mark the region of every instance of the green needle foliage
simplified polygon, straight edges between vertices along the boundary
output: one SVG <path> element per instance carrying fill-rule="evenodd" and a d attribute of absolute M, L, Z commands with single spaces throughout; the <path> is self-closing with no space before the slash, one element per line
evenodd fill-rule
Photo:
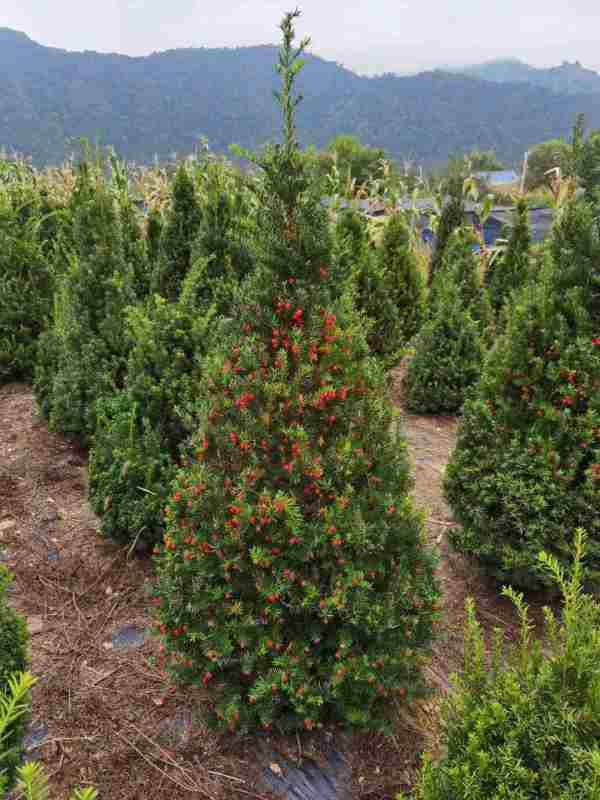
<path fill-rule="evenodd" d="M 363 289 L 374 260 L 373 245 L 369 237 L 368 226 L 364 215 L 352 208 L 340 210 L 333 227 L 332 248 L 333 261 L 330 268 L 337 270 L 337 276 L 331 276 L 332 282 L 337 282 L 340 296 L 350 290 L 354 291 L 357 307 L 365 316 L 365 323 L 367 327 L 373 324 L 372 316 L 373 309 L 370 303 L 370 294 Z M 376 309 L 375 314 L 380 310 Z"/>
<path fill-rule="evenodd" d="M 200 227 L 202 217 L 191 168 L 182 162 L 178 167 L 173 186 L 172 204 L 162 231 L 160 243 L 160 254 L 155 273 L 155 289 L 163 296 L 171 300 L 176 299 L 184 279 L 192 266 L 192 248 Z"/>
<path fill-rule="evenodd" d="M 190 194 L 191 178 L 181 166 L 175 180 L 173 207 L 162 246 L 170 242 L 171 251 L 186 252 L 192 264 L 182 269 L 182 260 L 162 258 L 162 281 L 169 290 L 169 298 L 156 294 L 144 304 L 130 309 L 126 312 L 125 328 L 129 354 L 123 391 L 105 396 L 98 402 L 98 416 L 90 464 L 90 500 L 95 511 L 102 519 L 103 533 L 120 541 L 131 542 L 142 552 L 160 541 L 164 533 L 163 509 L 181 454 L 181 448 L 192 432 L 186 417 L 189 406 L 196 400 L 202 381 L 202 361 L 218 322 L 216 313 L 230 314 L 241 277 L 251 271 L 252 261 L 240 219 L 245 209 L 241 193 L 231 183 L 229 171 L 220 163 L 206 162 L 196 176 L 205 188 L 194 241 L 188 247 L 174 246 L 175 238 L 173 231 L 187 229 L 180 218 L 189 212 L 189 202 L 196 208 L 195 194 Z"/>
<path fill-rule="evenodd" d="M 550 247 L 552 257 L 535 285 L 526 286 L 517 296 L 509 312 L 506 330 L 487 357 L 476 394 L 466 402 L 456 447 L 446 471 L 445 492 L 461 527 L 453 531 L 453 543 L 460 551 L 478 556 L 484 567 L 499 579 L 534 588 L 548 579 L 540 569 L 536 554 L 544 548 L 566 566 L 571 558 L 572 542 L 565 532 L 574 524 L 584 527 L 589 533 L 589 574 L 596 581 L 600 576 L 600 396 L 600 234 L 596 210 L 582 202 L 569 205 L 555 229 Z"/>
<path fill-rule="evenodd" d="M 36 380 L 36 392 L 43 411 L 46 404 L 51 426 L 70 437 L 89 442 L 96 428 L 96 406 L 99 398 L 112 394 L 123 385 L 128 347 L 125 335 L 125 308 L 136 302 L 134 267 L 126 260 L 122 225 L 117 202 L 102 176 L 89 162 L 83 162 L 80 166 L 77 191 L 73 194 L 71 205 L 72 222 L 71 243 L 65 243 L 63 251 L 66 264 L 59 278 L 55 296 L 52 328 L 40 347 Z"/>
<path fill-rule="evenodd" d="M 468 308 L 473 318 L 480 322 L 483 328 L 491 323 L 492 317 L 488 299 L 482 283 L 481 274 L 481 258 L 479 253 L 474 249 L 478 242 L 473 230 L 468 227 L 463 227 L 456 230 L 450 238 L 446 250 L 444 261 L 444 271 L 452 275 L 452 279 L 458 289 L 463 305 Z M 436 284 L 431 289 L 430 306 L 435 307 Z"/>
<path fill-rule="evenodd" d="M 598 201 L 600 188 L 600 131 L 595 131 L 580 145 L 577 162 L 577 175 L 581 186 L 584 190 L 586 198 L 590 201 Z"/>
<path fill-rule="evenodd" d="M 447 245 L 454 231 L 464 225 L 465 219 L 465 205 L 464 184 L 466 176 L 464 170 L 464 166 L 462 162 L 451 159 L 449 163 L 450 174 L 442 186 L 447 195 L 438 222 L 436 230 L 435 248 L 431 260 L 428 279 L 429 287 L 433 286 L 436 275 L 442 269 Z"/>
<path fill-rule="evenodd" d="M 160 255 L 160 249 L 163 227 L 163 220 L 160 212 L 157 208 L 153 208 L 149 211 L 146 226 L 146 237 L 147 257 L 152 270 L 158 267 L 158 263 Z M 151 277 L 154 278 L 153 272 Z"/>
<path fill-rule="evenodd" d="M 417 413 L 456 413 L 462 407 L 468 392 L 477 382 L 481 373 L 484 352 L 483 333 L 488 312 L 480 280 L 478 259 L 472 251 L 473 238 L 471 233 L 463 228 L 453 234 L 448 245 L 444 267 L 438 274 L 430 294 L 430 316 L 423 326 L 415 341 L 415 354 L 409 365 L 405 378 L 406 399 L 409 409 Z"/>
<path fill-rule="evenodd" d="M 19 672 L 12 675 L 0 691 L 0 800 L 7 799 L 16 779 L 16 796 L 25 800 L 48 800 L 49 796 L 48 780 L 42 766 L 34 761 L 15 768 L 21 758 L 12 745 L 15 729 L 22 729 L 24 722 L 28 716 L 31 702 L 31 691 L 37 680 L 28 672 Z M 70 800 L 96 800 L 97 792 L 90 788 L 75 790 Z"/>
<path fill-rule="evenodd" d="M 420 328 L 424 314 L 425 286 L 414 252 L 411 234 L 405 219 L 402 214 L 393 214 L 385 225 L 381 247 L 378 251 L 378 257 L 387 275 L 387 284 L 390 298 L 395 306 L 398 320 L 398 339 L 405 344 L 411 341 Z"/>
<path fill-rule="evenodd" d="M 18 692 L 14 691 L 17 681 L 13 676 L 26 670 L 28 660 L 27 655 L 28 636 L 25 622 L 8 604 L 6 594 L 11 578 L 6 569 L 0 565 L 0 776 L 6 790 L 12 789 L 15 781 L 16 771 L 20 761 L 23 749 L 22 743 L 28 721 L 29 699 L 28 686 L 24 688 L 25 680 L 17 682 L 20 688 Z"/>
<path fill-rule="evenodd" d="M 200 175 L 203 189 L 203 199 L 201 203 L 201 211 L 202 217 L 194 250 L 196 257 L 212 258 L 207 274 L 212 278 L 223 279 L 231 272 L 231 279 L 237 284 L 244 280 L 253 270 L 254 260 L 250 244 L 250 221 L 252 217 L 251 197 L 242 180 L 237 178 L 227 163 L 207 160 Z"/>
<path fill-rule="evenodd" d="M 42 765 L 36 762 L 30 762 L 19 768 L 18 773 L 19 777 L 17 785 L 17 789 L 19 796 L 26 800 L 49 800 L 50 794 L 49 782 L 44 769 Z M 76 789 L 70 797 L 70 800 L 97 800 L 98 794 L 96 790 L 90 787 Z"/>
<path fill-rule="evenodd" d="M 513 293 L 525 285 L 530 278 L 531 231 L 529 223 L 529 211 L 526 199 L 519 199 L 514 210 L 512 228 L 506 250 L 502 256 L 494 261 L 491 268 L 486 275 L 486 282 L 488 286 L 490 300 L 498 319 L 502 310 L 511 301 Z"/>
<path fill-rule="evenodd" d="M 403 217 L 396 213 L 386 223 L 381 246 L 376 250 L 369 242 L 366 224 L 363 217 L 353 210 L 342 213 L 336 229 L 336 238 L 346 252 L 339 254 L 349 262 L 355 287 L 357 308 L 366 315 L 368 327 L 367 340 L 372 351 L 386 368 L 397 365 L 404 350 L 419 328 L 424 312 L 424 285 L 412 247 L 410 232 Z"/>
<path fill-rule="evenodd" d="M 175 475 L 182 445 L 191 432 L 184 419 L 187 408 L 196 396 L 202 379 L 201 361 L 215 323 L 214 312 L 198 302 L 198 294 L 206 295 L 211 283 L 206 280 L 206 264 L 199 261 L 186 278 L 178 300 L 171 302 L 157 294 L 143 307 L 129 309 L 126 324 L 131 350 L 127 365 L 126 388 L 121 392 L 107 396 L 99 402 L 96 433 L 91 454 L 89 492 L 93 509 L 102 519 L 103 532 L 114 539 L 139 543 L 142 549 L 161 540 L 164 533 L 162 512 L 170 484 Z"/>
<path fill-rule="evenodd" d="M 360 320 L 349 297 L 340 298 L 326 214 L 307 173 L 294 135 L 294 81 L 306 41 L 294 47 L 295 12 L 284 17 L 279 67 L 283 87 L 279 97 L 285 121 L 283 144 L 269 147 L 257 161 L 262 173 L 256 221 L 256 272 L 243 286 L 243 300 L 230 327 L 204 361 L 203 391 L 195 410 L 197 424 L 189 454 L 180 471 L 167 504 L 165 541 L 157 557 L 157 632 L 162 638 L 162 662 L 175 678 L 210 687 L 214 722 L 227 730 L 315 728 L 332 718 L 357 727 L 382 724 L 392 697 L 411 698 L 419 687 L 419 656 L 430 640 L 437 593 L 432 558 L 424 543 L 422 521 L 410 503 L 411 481 L 406 449 L 387 400 L 384 372 L 370 356 Z"/>
<path fill-rule="evenodd" d="M 2 180 L 2 163 L 0 160 L 0 384 L 13 380 L 30 380 L 33 375 L 38 337 L 47 325 L 51 314 L 53 285 L 49 249 L 45 240 L 44 217 L 50 212 L 43 204 L 40 195 L 30 181 L 18 174 L 15 182 L 5 184 Z"/>
<path fill-rule="evenodd" d="M 443 742 L 446 753 L 438 763 L 426 760 L 415 797 L 419 800 L 584 800 L 596 800 L 600 795 L 600 603 L 582 592 L 585 536 L 579 530 L 574 543 L 575 563 L 568 578 L 556 559 L 546 554 L 538 558 L 540 567 L 559 588 L 564 603 L 560 622 L 549 609 L 545 609 L 545 646 L 533 639 L 531 622 L 522 596 L 509 589 L 502 592 L 515 603 L 521 626 L 520 641 L 507 648 L 503 647 L 499 631 L 491 664 L 486 657 L 483 634 L 477 621 L 473 601 L 468 602 L 464 650 L 464 673 L 454 681 L 455 686 L 443 710 Z"/>
<path fill-rule="evenodd" d="M 440 294 L 435 316 L 426 322 L 415 343 L 415 356 L 410 362 L 405 378 L 407 408 L 416 413 L 437 414 L 454 414 L 461 409 L 468 391 L 477 381 L 480 375 L 483 356 L 482 338 L 479 326 L 462 304 L 457 288 L 451 280 L 445 279 L 439 290 Z"/>

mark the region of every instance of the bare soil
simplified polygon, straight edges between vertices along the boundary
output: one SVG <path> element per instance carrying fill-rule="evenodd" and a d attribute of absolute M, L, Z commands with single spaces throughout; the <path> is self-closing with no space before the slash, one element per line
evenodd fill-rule
<path fill-rule="evenodd" d="M 509 603 L 499 597 L 498 587 L 481 577 L 473 565 L 447 548 L 446 535 L 453 522 L 441 492 L 442 475 L 455 441 L 456 419 L 402 415 L 415 471 L 415 497 L 426 514 L 429 537 L 440 553 L 439 575 L 443 590 L 444 619 L 426 673 L 433 693 L 416 708 L 397 708 L 394 736 L 342 735 L 332 730 L 317 737 L 232 739 L 209 732 L 203 721 L 203 692 L 174 690 L 151 662 L 158 645 L 146 633 L 150 627 L 148 594 L 152 579 L 151 563 L 100 537 L 98 521 L 87 504 L 87 453 L 52 432 L 38 416 L 31 388 L 20 385 L 0 386 L 0 545 L 6 548 L 2 557 L 16 576 L 11 601 L 29 619 L 33 673 L 39 677 L 33 697 L 33 723 L 47 736 L 30 754 L 41 759 L 51 777 L 51 800 L 65 800 L 75 786 L 89 783 L 97 787 L 102 800 L 205 798 L 212 800 L 272 797 L 264 780 L 265 769 L 279 775 L 280 766 L 307 754 L 318 762 L 334 746 L 347 763 L 351 786 L 346 796 L 372 800 L 392 800 L 412 785 L 423 749 L 437 749 L 439 698 L 450 688 L 451 674 L 460 668 L 465 599 L 473 595 L 486 631 L 500 625 L 515 636 L 515 616 Z M 401 406 L 400 370 L 392 375 L 392 394 Z M 129 638 L 134 647 L 120 648 L 122 638 Z"/>

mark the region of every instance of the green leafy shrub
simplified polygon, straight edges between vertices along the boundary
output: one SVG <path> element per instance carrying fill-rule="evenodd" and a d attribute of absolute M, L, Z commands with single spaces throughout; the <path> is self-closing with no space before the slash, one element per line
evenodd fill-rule
<path fill-rule="evenodd" d="M 482 332 L 488 315 L 488 310 L 479 277 L 479 263 L 471 247 L 473 240 L 472 233 L 460 228 L 448 242 L 445 267 L 439 272 L 430 294 L 430 316 L 415 341 L 415 354 L 409 364 L 404 381 L 408 408 L 417 413 L 455 413 L 461 408 L 468 392 L 476 383 L 481 373 L 484 349 Z"/>
<path fill-rule="evenodd" d="M 410 233 L 402 216 L 397 214 L 391 217 L 385 226 L 381 246 L 376 250 L 368 242 L 366 223 L 351 222 L 352 216 L 346 212 L 347 245 L 354 248 L 355 262 L 353 277 L 356 289 L 356 302 L 359 310 L 365 314 L 370 324 L 367 335 L 370 348 L 386 367 L 394 366 L 400 359 L 403 351 L 420 326 L 424 307 L 424 286 L 412 248 Z"/>
<path fill-rule="evenodd" d="M 157 266 L 160 255 L 160 246 L 163 228 L 163 220 L 159 209 L 153 207 L 148 214 L 145 230 L 147 254 L 148 261 L 151 266 L 151 271 L 158 267 Z"/>
<path fill-rule="evenodd" d="M 4 782 L 4 788 L 8 790 L 14 786 L 16 774 L 23 750 L 23 740 L 28 720 L 29 698 L 28 692 L 22 692 L 17 699 L 12 698 L 13 675 L 25 671 L 27 664 L 27 649 L 28 637 L 25 622 L 8 604 L 6 594 L 11 578 L 7 570 L 0 564 L 0 774 Z M 7 710 L 13 709 L 15 713 L 7 714 Z"/>
<path fill-rule="evenodd" d="M 584 190 L 586 198 L 591 201 L 598 200 L 600 185 L 600 131 L 593 131 L 588 138 L 583 141 L 580 147 L 577 160 L 577 172 L 579 183 Z"/>
<path fill-rule="evenodd" d="M 453 283 L 457 286 L 463 305 L 468 308 L 473 318 L 480 322 L 483 327 L 491 323 L 491 311 L 488 298 L 483 286 L 481 274 L 482 270 L 481 257 L 475 248 L 479 242 L 472 228 L 468 227 L 463 227 L 455 230 L 449 239 L 444 256 L 444 271 L 452 276 Z M 430 294 L 430 307 L 435 308 L 436 280 Z"/>
<path fill-rule="evenodd" d="M 2 676 L 0 687 L 0 798 L 4 799 L 15 784 L 19 765 L 23 750 L 22 744 L 31 704 L 31 689 L 36 681 L 27 673 L 10 673 Z"/>
<path fill-rule="evenodd" d="M 7 759 L 10 766 L 16 754 L 11 748 L 10 743 L 15 729 L 22 726 L 29 713 L 31 698 L 31 690 L 36 682 L 32 675 L 26 672 L 19 672 L 9 677 L 5 685 L 0 691 L 0 800 L 7 799 L 16 777 L 16 794 L 26 800 L 48 800 L 49 796 L 48 780 L 42 766 L 35 762 L 30 762 L 16 768 L 9 766 L 9 772 L 5 766 Z M 97 792 L 90 788 L 75 790 L 70 800 L 96 800 Z"/>
<path fill-rule="evenodd" d="M 450 192 L 449 196 L 442 209 L 436 229 L 435 248 L 431 258 L 429 274 L 429 286 L 433 285 L 435 277 L 443 266 L 445 253 L 447 245 L 453 232 L 464 224 L 465 216 L 465 203 L 463 193 L 463 179 L 460 175 L 449 182 L 448 188 Z"/>
<path fill-rule="evenodd" d="M 599 578 L 600 552 L 600 391 L 600 238 L 594 210 L 584 204 L 572 204 L 555 228 L 551 245 L 552 258 L 533 285 L 524 287 L 509 312 L 506 331 L 487 358 L 475 396 L 465 404 L 457 444 L 446 471 L 445 492 L 460 527 L 453 531 L 452 541 L 460 551 L 475 555 L 495 577 L 520 585 L 534 587 L 548 579 L 539 569 L 537 553 L 544 548 L 566 565 L 573 546 L 565 532 L 574 524 L 589 531 L 590 577 Z"/>
<path fill-rule="evenodd" d="M 156 220 L 154 216 L 146 227 L 146 238 L 144 232 L 143 216 L 134 200 L 127 163 L 118 159 L 112 150 L 109 150 L 109 187 L 115 199 L 120 226 L 123 258 L 130 268 L 132 284 L 136 295 L 141 298 L 148 295 L 152 287 L 152 262 L 149 257 L 154 243 L 152 239 L 156 234 L 155 224 Z"/>
<path fill-rule="evenodd" d="M 160 541 L 164 533 L 162 510 L 181 455 L 180 449 L 192 431 L 186 419 L 187 408 L 197 396 L 202 379 L 201 362 L 218 321 L 215 312 L 231 313 L 240 278 L 250 271 L 252 262 L 238 217 L 242 209 L 239 195 L 227 193 L 230 176 L 223 164 L 208 162 L 200 174 L 205 190 L 195 238 L 187 252 L 190 263 L 174 258 L 162 262 L 162 281 L 173 300 L 155 294 L 146 304 L 130 309 L 126 318 L 126 335 L 130 348 L 124 389 L 117 394 L 107 396 L 99 402 L 97 422 L 90 463 L 90 499 L 95 512 L 101 516 L 104 533 L 118 540 L 133 541 L 140 551 Z M 162 243 L 181 254 L 183 247 L 173 231 L 189 230 L 179 218 L 190 210 L 181 197 L 189 199 L 190 176 L 180 167 L 174 189 L 174 205 L 167 234 Z"/>
<path fill-rule="evenodd" d="M 50 396 L 52 389 L 52 382 L 57 370 L 58 356 L 60 341 L 51 319 L 48 328 L 41 333 L 37 343 L 33 385 L 35 395 L 42 416 L 47 420 L 50 413 Z"/>
<path fill-rule="evenodd" d="M 129 393 L 123 391 L 103 398 L 99 401 L 96 434 L 90 457 L 89 499 L 94 512 L 102 518 L 102 532 L 118 541 L 130 542 L 142 553 L 146 548 L 146 543 L 159 540 L 163 530 L 161 515 L 165 493 L 176 472 L 172 454 L 165 449 L 161 433 L 147 424 L 145 415 L 140 412 L 140 406 L 131 400 Z"/>
<path fill-rule="evenodd" d="M 118 198 L 118 210 L 123 246 L 123 259 L 130 269 L 134 294 L 139 298 L 143 298 L 149 295 L 152 287 L 152 263 L 149 257 L 149 238 L 144 238 L 144 227 L 139 210 L 127 193 Z"/>
<path fill-rule="evenodd" d="M 202 216 L 193 176 L 190 166 L 180 163 L 173 183 L 172 196 L 172 204 L 168 212 L 166 220 L 162 228 L 158 262 L 155 269 L 154 284 L 155 290 L 163 296 L 171 300 L 176 299 L 184 279 L 191 267 L 193 245 L 200 227 Z"/>
<path fill-rule="evenodd" d="M 18 773 L 19 777 L 17 787 L 18 795 L 26 800 L 49 800 L 50 794 L 50 789 L 46 773 L 42 765 L 37 762 L 30 762 L 19 768 Z M 91 787 L 75 789 L 69 800 L 97 800 L 98 796 L 97 790 Z"/>
<path fill-rule="evenodd" d="M 218 160 L 214 161 L 209 160 L 205 163 L 201 176 L 204 196 L 200 203 L 201 215 L 194 255 L 212 259 L 208 272 L 208 278 L 219 278 L 231 271 L 233 280 L 237 284 L 244 280 L 253 270 L 254 259 L 250 244 L 250 233 L 248 221 L 252 216 L 248 193 L 231 166 Z"/>
<path fill-rule="evenodd" d="M 99 403 L 97 427 L 90 459 L 90 499 L 95 512 L 102 518 L 103 532 L 119 541 L 138 541 L 142 547 L 160 541 L 164 532 L 162 510 L 181 455 L 180 448 L 190 433 L 184 418 L 187 407 L 197 395 L 201 379 L 201 360 L 207 346 L 210 330 L 215 325 L 214 313 L 197 303 L 197 285 L 202 277 L 198 268 L 187 276 L 187 284 L 177 302 L 169 302 L 156 294 L 145 307 L 131 308 L 127 318 L 127 330 L 131 345 L 125 389 L 118 394 L 107 396 Z"/>
<path fill-rule="evenodd" d="M 343 258 L 342 252 L 348 260 L 347 265 L 347 271 L 350 272 L 356 262 L 361 260 L 359 259 L 363 249 L 369 246 L 368 224 L 364 215 L 350 206 L 339 211 L 336 219 L 335 230 L 335 235 L 338 243 L 347 245 L 342 250 L 339 257 Z"/>
<path fill-rule="evenodd" d="M 12 380 L 30 380 L 34 370 L 37 340 L 49 319 L 52 306 L 52 271 L 45 248 L 41 228 L 44 210 L 33 187 L 25 185 L 20 190 L 0 184 L 0 383 Z"/>
<path fill-rule="evenodd" d="M 378 256 L 387 274 L 387 284 L 391 300 L 395 304 L 398 316 L 399 336 L 403 342 L 408 343 L 419 330 L 424 313 L 425 287 L 412 246 L 411 233 L 402 214 L 393 214 L 386 223 Z"/>
<path fill-rule="evenodd" d="M 157 629 L 161 636 L 164 665 L 175 678 L 212 687 L 216 722 L 231 730 L 303 726 L 310 730 L 332 717 L 357 727 L 379 724 L 393 695 L 409 699 L 419 687 L 419 655 L 430 639 L 437 595 L 432 559 L 424 543 L 422 521 L 410 502 L 411 481 L 405 443 L 400 434 L 390 435 L 394 415 L 386 397 L 384 373 L 371 358 L 351 299 L 334 300 L 338 287 L 331 283 L 326 215 L 305 174 L 293 130 L 295 99 L 291 94 L 296 70 L 293 44 L 294 13 L 285 16 L 280 64 L 284 88 L 280 97 L 286 121 L 284 144 L 268 148 L 261 158 L 256 274 L 244 285 L 244 301 L 230 331 L 205 360 L 202 398 L 195 409 L 198 421 L 188 459 L 183 464 L 167 505 L 165 545 L 158 550 Z"/>
<path fill-rule="evenodd" d="M 201 261 L 201 281 L 196 280 L 195 293 L 199 302 L 206 306 L 214 304 L 218 314 L 227 316 L 234 312 L 235 296 L 241 283 L 254 269 L 254 258 L 251 246 L 251 210 L 242 191 L 231 175 L 228 167 L 219 163 L 214 164 L 209 162 L 201 175 L 204 183 L 204 195 L 201 205 L 201 220 L 192 251 L 192 263 L 196 266 Z"/>
<path fill-rule="evenodd" d="M 580 800 L 597 798 L 600 784 L 600 709 L 598 701 L 600 686 L 600 603 L 582 593 L 583 538 L 579 533 L 575 550 L 576 560 L 571 576 L 567 578 L 556 560 L 545 555 L 539 565 L 560 588 L 564 605 L 560 622 L 546 608 L 546 645 L 532 639 L 528 610 L 521 595 L 505 590 L 517 607 L 521 624 L 520 640 L 505 651 L 499 638 L 490 664 L 486 658 L 483 634 L 476 620 L 473 602 L 469 602 L 464 649 L 464 673 L 458 678 L 444 708 L 442 740 L 446 753 L 437 764 L 427 759 L 415 797 L 421 800 L 501 800 L 508 797 L 523 800 Z"/>
<path fill-rule="evenodd" d="M 415 354 L 409 364 L 404 381 L 408 408 L 415 413 L 456 413 L 463 405 L 467 392 L 479 379 L 483 357 L 483 347 L 479 326 L 462 304 L 457 287 L 447 279 L 441 289 L 435 316 L 426 322 L 415 343 Z"/>
<path fill-rule="evenodd" d="M 517 203 L 513 215 L 513 224 L 506 249 L 502 256 L 494 260 L 492 267 L 486 275 L 486 282 L 488 286 L 490 299 L 497 317 L 501 311 L 510 301 L 514 292 L 521 288 L 530 279 L 530 265 L 531 235 L 528 206 L 526 199 L 520 199 Z"/>
<path fill-rule="evenodd" d="M 40 344 L 36 382 L 36 393 L 43 410 L 46 403 L 51 426 L 69 436 L 88 442 L 96 428 L 96 401 L 122 388 L 128 348 L 125 332 L 125 308 L 136 301 L 133 268 L 125 259 L 120 216 L 115 199 L 102 177 L 84 163 L 80 166 L 78 191 L 72 197 L 72 247 L 65 243 L 63 249 L 66 265 L 57 281 L 51 330 Z"/>
<path fill-rule="evenodd" d="M 370 240 L 368 226 L 365 216 L 353 208 L 347 208 L 339 211 L 336 217 L 331 241 L 332 261 L 328 270 L 336 269 L 336 275 L 327 275 L 337 282 L 340 296 L 350 289 L 355 291 L 357 305 L 362 312 L 367 313 L 366 308 L 360 306 L 360 297 L 356 291 L 358 287 L 358 280 L 364 265 L 372 256 L 373 244 Z M 364 299 L 369 300 L 365 293 Z"/>

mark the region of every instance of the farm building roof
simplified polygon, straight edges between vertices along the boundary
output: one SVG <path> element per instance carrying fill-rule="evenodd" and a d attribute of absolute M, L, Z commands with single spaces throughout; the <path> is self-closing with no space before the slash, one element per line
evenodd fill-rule
<path fill-rule="evenodd" d="M 552 226 L 555 211 L 551 208 L 533 208 L 529 210 L 529 219 L 533 243 L 539 244 L 545 240 L 549 234 Z M 506 208 L 493 208 L 487 221 L 495 221 L 501 226 L 512 227 L 512 209 Z"/>
<path fill-rule="evenodd" d="M 475 178 L 488 184 L 491 186 L 502 186 L 517 183 L 520 179 L 519 175 L 513 170 L 496 170 L 494 171 L 482 171 L 474 173 Z"/>
<path fill-rule="evenodd" d="M 513 206 L 497 206 L 492 209 L 484 227 L 486 244 L 492 244 L 494 240 L 500 236 L 502 228 L 512 226 L 513 212 Z M 552 226 L 554 211 L 550 208 L 532 208 L 529 212 L 529 218 L 532 231 L 532 241 L 537 244 L 543 242 L 548 236 Z M 421 216 L 420 227 L 427 228 L 428 224 L 428 213 L 436 208 L 436 200 L 432 198 L 420 198 L 416 200 L 409 198 L 404 198 L 398 201 L 397 208 L 405 210 L 410 210 L 414 208 Z M 353 201 L 351 205 L 368 216 L 378 216 L 386 212 L 386 204 L 378 198 L 368 198 Z M 466 201 L 465 206 L 465 211 L 471 222 L 475 224 L 479 222 L 477 215 L 481 207 L 481 203 Z M 323 206 L 331 206 L 334 199 L 326 197 L 322 199 Z M 345 209 L 350 205 L 346 199 L 340 199 L 339 208 Z"/>

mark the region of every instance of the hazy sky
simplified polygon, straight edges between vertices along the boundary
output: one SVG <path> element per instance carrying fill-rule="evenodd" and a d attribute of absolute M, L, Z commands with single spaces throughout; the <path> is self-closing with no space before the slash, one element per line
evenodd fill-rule
<path fill-rule="evenodd" d="M 298 33 L 311 33 L 314 53 L 339 61 L 358 72 L 410 72 L 442 65 L 471 63 L 503 56 L 517 57 L 537 65 L 551 65 L 566 60 L 580 60 L 584 65 L 600 70 L 600 1 L 592 0 L 434 0 L 298 0 L 303 14 Z M 277 24 L 283 13 L 293 7 L 293 0 L 85 0 L 0 0 L 0 25 L 21 30 L 40 43 L 72 50 L 89 49 L 139 55 L 175 47 L 246 45 L 278 41 Z"/>

